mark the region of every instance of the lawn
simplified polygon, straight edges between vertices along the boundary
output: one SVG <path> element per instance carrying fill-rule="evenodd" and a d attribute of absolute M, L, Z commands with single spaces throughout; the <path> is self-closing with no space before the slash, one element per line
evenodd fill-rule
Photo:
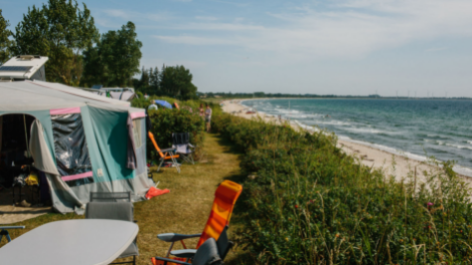
<path fill-rule="evenodd" d="M 203 229 L 209 214 L 213 200 L 215 190 L 220 182 L 225 179 L 232 178 L 240 174 L 239 155 L 231 151 L 229 146 L 222 143 L 219 137 L 213 134 L 205 134 L 202 156 L 201 162 L 194 165 L 183 164 L 180 175 L 174 168 L 166 168 L 152 175 L 155 181 L 160 181 L 159 188 L 168 188 L 172 192 L 150 200 L 135 203 L 135 218 L 139 224 L 138 244 L 140 255 L 137 263 L 149 265 L 151 256 L 164 256 L 170 244 L 158 240 L 156 235 L 160 233 L 173 232 L 187 234 L 200 233 Z M 20 235 L 45 223 L 60 220 L 85 218 L 74 214 L 63 214 L 51 213 L 38 217 L 14 225 L 26 225 L 26 230 L 10 230 L 13 240 Z M 237 260 L 238 256 L 236 251 L 231 251 L 226 259 L 231 264 L 241 264 Z M 196 245 L 197 239 L 185 241 L 188 248 Z M 0 243 L 0 247 L 4 245 L 6 241 L 5 239 Z M 180 248 L 181 244 L 176 244 L 174 248 Z"/>

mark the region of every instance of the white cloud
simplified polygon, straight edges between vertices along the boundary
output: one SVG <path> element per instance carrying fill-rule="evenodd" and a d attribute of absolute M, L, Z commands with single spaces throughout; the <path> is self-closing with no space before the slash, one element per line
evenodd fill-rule
<path fill-rule="evenodd" d="M 195 37 L 193 36 L 153 36 L 156 38 L 163 41 L 170 43 L 186 44 L 191 45 L 227 45 L 231 44 L 231 40 L 220 38 Z"/>
<path fill-rule="evenodd" d="M 352 0 L 337 0 L 322 8 L 315 6 L 315 8 L 304 6 L 291 9 L 292 13 L 266 13 L 280 22 L 280 26 L 274 27 L 275 23 L 267 24 L 268 26 L 238 23 L 197 23 L 183 24 L 175 28 L 183 30 L 232 31 L 235 33 L 216 38 L 201 37 L 196 34 L 192 36 L 158 36 L 161 40 L 174 43 L 181 43 L 193 45 L 211 44 L 216 45 L 237 45 L 247 49 L 259 51 L 269 51 L 292 56 L 309 57 L 359 57 L 378 50 L 394 48 L 414 42 L 441 38 L 472 37 L 472 1 L 468 0 Z"/>
<path fill-rule="evenodd" d="M 172 16 L 167 13 L 143 13 L 134 11 L 130 11 L 117 9 L 109 9 L 101 11 L 110 17 L 117 18 L 125 20 L 140 21 L 144 20 L 159 21 L 169 20 L 173 18 Z"/>
<path fill-rule="evenodd" d="M 117 17 L 121 18 L 128 19 L 131 17 L 131 13 L 123 11 L 123 10 L 114 9 L 110 9 L 108 10 L 104 10 L 103 12 L 109 16 L 112 17 Z"/>
<path fill-rule="evenodd" d="M 265 29 L 265 27 L 261 26 L 254 25 L 250 25 L 238 23 L 190 23 L 181 25 L 173 26 L 169 27 L 173 29 L 187 30 L 191 30 L 212 31 L 243 31 L 241 32 L 257 31 Z"/>

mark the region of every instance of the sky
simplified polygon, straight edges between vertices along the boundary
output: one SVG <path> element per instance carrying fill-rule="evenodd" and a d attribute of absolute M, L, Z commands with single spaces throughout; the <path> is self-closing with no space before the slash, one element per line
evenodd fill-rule
<path fill-rule="evenodd" d="M 249 92 L 354 95 L 379 94 L 383 96 L 454 97 L 472 97 L 472 0 L 366 0 L 292 1 L 270 0 L 247 1 L 219 0 L 109 0 L 93 1 L 85 0 L 100 33 L 118 29 L 128 21 L 134 22 L 137 27 L 138 39 L 143 42 L 141 66 L 156 67 L 182 65 L 189 69 L 193 75 L 193 82 L 201 92 Z M 28 6 L 41 5 L 44 1 L 22 0 L 10 1 L 0 0 L 3 16 L 10 21 L 12 30 L 21 20 Z"/>

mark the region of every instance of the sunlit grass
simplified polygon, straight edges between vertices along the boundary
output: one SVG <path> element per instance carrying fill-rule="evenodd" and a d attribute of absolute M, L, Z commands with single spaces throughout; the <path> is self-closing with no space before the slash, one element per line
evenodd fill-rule
<path fill-rule="evenodd" d="M 230 147 L 219 144 L 219 138 L 211 134 L 207 134 L 204 141 L 201 162 L 194 165 L 183 164 L 180 175 L 174 168 L 165 168 L 160 172 L 153 174 L 154 180 L 160 182 L 158 187 L 162 189 L 167 188 L 172 192 L 147 201 L 135 203 L 135 218 L 138 222 L 140 230 L 138 236 L 138 245 L 140 253 L 138 264 L 149 265 L 151 256 L 164 256 L 170 245 L 157 239 L 157 234 L 171 232 L 187 234 L 201 233 L 207 220 L 218 184 L 227 178 L 239 175 L 239 159 L 238 155 L 230 151 Z M 15 224 L 27 226 L 25 230 L 11 230 L 13 240 L 20 235 L 46 223 L 60 220 L 85 218 L 74 214 L 63 214 L 51 213 L 39 217 Z M 198 239 L 184 241 L 188 247 L 195 247 Z M 235 251 L 228 255 L 227 260 L 235 259 Z M 180 244 L 176 243 L 174 249 L 182 248 Z M 3 246 L 6 242 L 5 238 L 0 246 Z M 233 264 L 242 264 L 237 262 Z"/>

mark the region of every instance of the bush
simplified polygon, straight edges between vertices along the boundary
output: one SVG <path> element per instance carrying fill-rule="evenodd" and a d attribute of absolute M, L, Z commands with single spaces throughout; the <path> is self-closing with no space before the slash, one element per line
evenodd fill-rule
<path fill-rule="evenodd" d="M 412 174 L 408 182 L 400 183 L 378 171 L 358 164 L 352 157 L 344 155 L 336 146 L 336 136 L 325 133 L 310 134 L 295 131 L 288 126 L 277 126 L 257 121 L 251 121 L 225 114 L 219 114 L 213 118 L 213 128 L 245 153 L 241 166 L 244 173 L 244 189 L 239 208 L 244 210 L 237 212 L 245 227 L 238 232 L 238 242 L 252 254 L 255 263 L 264 264 L 464 264 L 472 261 L 472 227 L 469 223 L 472 218 L 472 210 L 469 203 L 470 190 L 462 180 L 458 178 L 452 170 L 452 163 L 448 162 L 439 165 L 444 169 L 428 173 L 428 183 L 417 184 Z"/>
<path fill-rule="evenodd" d="M 204 126 L 204 122 L 202 118 L 194 113 L 190 113 L 188 110 L 166 109 L 163 108 L 158 110 L 152 110 L 148 113 L 151 119 L 152 129 L 151 129 L 160 148 L 167 148 L 172 146 L 172 133 L 189 132 L 191 136 L 191 143 L 198 145 L 202 143 L 202 134 Z M 152 145 L 151 151 L 155 149 Z"/>
<path fill-rule="evenodd" d="M 151 100 L 158 99 L 165 100 L 172 104 L 176 101 L 181 106 L 181 110 L 175 109 L 168 109 L 160 107 L 158 110 L 150 110 L 148 114 L 151 120 L 152 125 L 151 132 L 154 134 L 156 141 L 160 148 L 168 148 L 172 146 L 172 133 L 190 132 L 191 137 L 190 142 L 197 147 L 197 154 L 203 142 L 204 120 L 199 116 L 197 111 L 190 112 L 190 109 L 184 107 L 186 106 L 190 107 L 194 110 L 194 106 L 198 106 L 198 101 L 190 101 L 180 102 L 171 98 L 160 98 L 152 96 L 148 99 L 140 98 L 135 98 L 132 102 L 133 107 L 142 108 L 147 109 L 150 104 Z M 156 161 L 160 158 L 159 157 L 151 141 L 147 138 L 147 147 L 149 151 L 148 159 Z"/>

